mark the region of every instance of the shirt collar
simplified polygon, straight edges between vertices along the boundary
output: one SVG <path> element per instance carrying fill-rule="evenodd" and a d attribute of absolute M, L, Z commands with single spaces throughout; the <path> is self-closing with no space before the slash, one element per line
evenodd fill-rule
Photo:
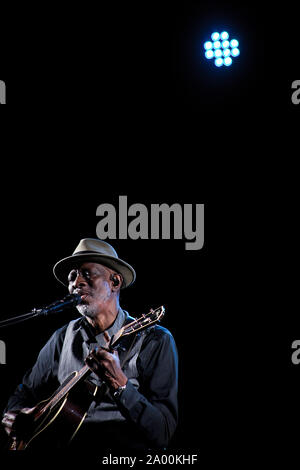
<path fill-rule="evenodd" d="M 104 333 L 102 332 L 96 335 L 95 334 L 95 330 L 89 322 L 88 322 L 84 316 L 82 320 L 81 325 L 80 331 L 84 341 L 89 344 L 96 343 L 100 346 L 108 346 L 104 337 Z M 114 335 L 120 330 L 124 323 L 127 318 L 128 314 L 127 314 L 119 307 L 117 315 L 115 320 L 113 324 L 106 330 L 110 337 Z"/>

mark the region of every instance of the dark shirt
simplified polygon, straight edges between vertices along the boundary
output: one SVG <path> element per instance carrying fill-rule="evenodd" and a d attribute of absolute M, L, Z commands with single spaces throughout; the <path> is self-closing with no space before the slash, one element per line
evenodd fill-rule
<path fill-rule="evenodd" d="M 125 336 L 119 350 L 120 361 L 124 372 L 128 379 L 127 386 L 119 398 L 113 397 L 109 390 L 100 399 L 96 396 L 78 433 L 72 443 L 87 443 L 90 448 L 94 446 L 98 449 L 119 448 L 140 449 L 162 448 L 167 446 L 177 426 L 178 413 L 177 394 L 178 364 L 176 345 L 170 331 L 158 325 L 154 325 L 134 335 Z M 55 332 L 40 352 L 33 368 L 26 373 L 22 381 L 10 398 L 6 410 L 10 410 L 33 406 L 40 401 L 50 396 L 72 371 L 78 370 L 84 366 L 84 359 L 95 345 L 105 345 L 103 333 L 96 335 L 92 328 L 84 318 L 78 318 Z M 116 333 L 123 324 L 133 320 L 127 313 L 120 309 L 113 325 L 107 330 L 110 336 Z M 100 378 L 92 373 L 88 379 L 97 386 L 104 386 Z"/>

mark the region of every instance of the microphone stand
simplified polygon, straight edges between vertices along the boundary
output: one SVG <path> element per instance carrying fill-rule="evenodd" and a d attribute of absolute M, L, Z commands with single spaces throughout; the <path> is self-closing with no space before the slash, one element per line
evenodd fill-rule
<path fill-rule="evenodd" d="M 52 313 L 58 313 L 65 309 L 65 308 L 75 306 L 81 302 L 81 297 L 77 294 L 75 294 L 66 296 L 64 299 L 53 303 L 47 307 L 40 309 L 33 308 L 31 312 L 18 316 L 6 319 L 0 322 L 0 328 L 16 324 L 27 320 L 32 318 L 36 318 L 42 316 L 46 316 Z"/>
<path fill-rule="evenodd" d="M 26 314 L 14 317 L 1 321 L 0 322 L 0 328 L 7 326 L 13 325 L 24 321 L 41 315 L 42 310 L 38 310 L 34 308 L 32 311 Z"/>

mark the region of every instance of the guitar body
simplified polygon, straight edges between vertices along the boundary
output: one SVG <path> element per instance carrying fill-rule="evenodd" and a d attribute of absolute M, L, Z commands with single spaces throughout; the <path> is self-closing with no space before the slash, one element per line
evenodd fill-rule
<path fill-rule="evenodd" d="M 29 414 L 17 417 L 21 429 L 26 429 L 23 435 L 22 439 L 12 439 L 10 445 L 10 450 L 24 450 L 28 448 L 34 450 L 49 449 L 49 441 L 52 448 L 65 448 L 72 440 L 79 430 L 85 418 L 88 409 L 93 400 L 98 388 L 96 385 L 86 380 L 78 383 L 72 390 L 65 395 L 52 406 L 48 406 L 53 397 L 42 401 L 35 406 Z M 57 396 L 61 390 L 73 380 L 77 373 L 75 371 L 59 388 L 53 396 Z"/>

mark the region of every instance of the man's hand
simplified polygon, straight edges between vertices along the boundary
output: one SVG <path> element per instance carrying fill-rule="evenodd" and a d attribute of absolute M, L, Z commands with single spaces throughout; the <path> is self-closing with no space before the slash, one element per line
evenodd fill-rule
<path fill-rule="evenodd" d="M 3 415 L 2 424 L 7 434 L 12 437 L 16 437 L 17 435 L 24 434 L 26 431 L 27 423 L 29 426 L 32 422 L 30 414 L 35 408 L 22 408 L 24 409 L 9 411 Z"/>
<path fill-rule="evenodd" d="M 128 379 L 121 369 L 120 363 L 119 356 L 117 351 L 110 351 L 107 349 L 100 347 L 93 350 L 86 359 L 86 363 L 93 372 L 94 372 L 103 380 L 109 385 L 111 389 L 115 390 L 119 387 L 126 385 Z"/>

